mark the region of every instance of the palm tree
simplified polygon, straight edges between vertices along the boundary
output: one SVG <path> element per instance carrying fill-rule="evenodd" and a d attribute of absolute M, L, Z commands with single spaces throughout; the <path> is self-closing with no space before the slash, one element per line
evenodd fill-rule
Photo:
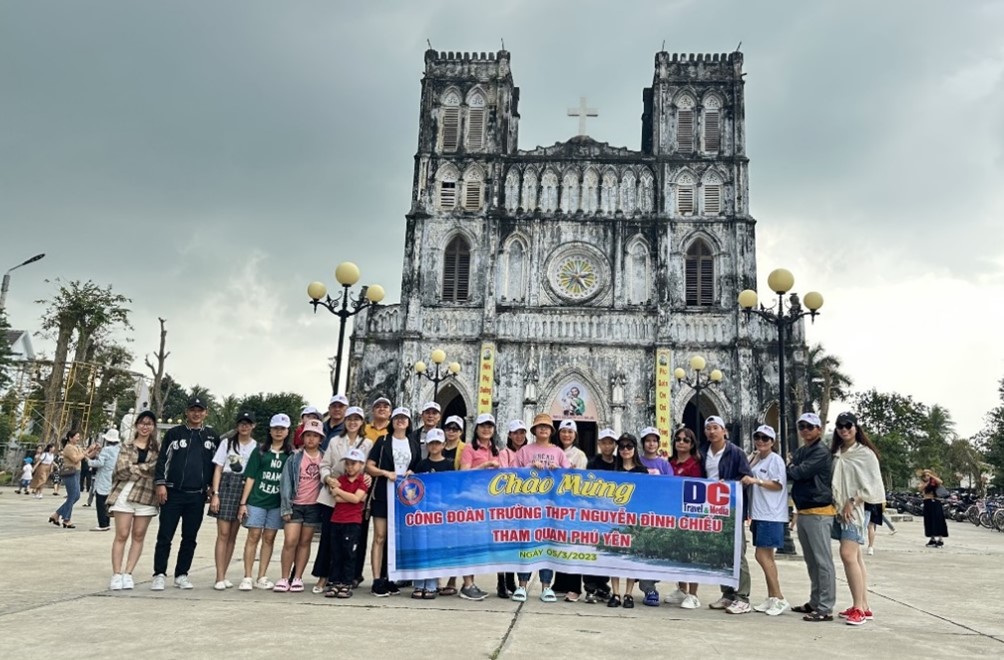
<path fill-rule="evenodd" d="M 845 400 L 849 395 L 853 382 L 851 378 L 841 371 L 842 361 L 838 357 L 825 353 L 823 345 L 816 344 L 808 350 L 806 364 L 806 378 L 809 390 L 809 401 L 817 408 L 824 429 L 826 426 L 829 406 L 832 400 Z"/>

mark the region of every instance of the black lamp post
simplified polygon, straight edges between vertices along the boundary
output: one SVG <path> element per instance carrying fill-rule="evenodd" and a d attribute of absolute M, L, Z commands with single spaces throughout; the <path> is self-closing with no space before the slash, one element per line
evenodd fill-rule
<path fill-rule="evenodd" d="M 383 300 L 385 293 L 383 287 L 379 285 L 363 286 L 357 297 L 352 298 L 349 291 L 350 287 L 357 283 L 360 277 L 360 270 L 353 262 L 343 262 L 336 267 L 335 278 L 344 290 L 334 298 L 330 297 L 324 284 L 320 282 L 313 282 L 308 285 L 307 290 L 310 299 L 309 304 L 313 305 L 315 314 L 319 305 L 339 317 L 339 333 L 334 367 L 332 375 L 332 394 L 338 394 L 339 390 L 346 322 L 348 318 L 357 314 L 364 309 L 375 305 Z"/>
<path fill-rule="evenodd" d="M 446 353 L 441 349 L 434 349 L 431 354 L 431 359 L 434 369 L 430 374 L 429 369 L 429 365 L 422 361 L 416 362 L 414 366 L 415 373 L 431 381 L 434 385 L 434 389 L 433 402 L 438 398 L 438 388 L 440 383 L 448 378 L 457 375 L 461 370 L 461 365 L 454 361 L 443 367 L 446 360 Z"/>
<path fill-rule="evenodd" d="M 9 269 L 4 273 L 0 287 L 0 313 L 5 309 L 5 302 L 10 283 L 10 273 L 17 269 L 35 262 L 45 257 L 45 253 L 41 253 L 32 257 Z"/>
<path fill-rule="evenodd" d="M 719 384 L 724 376 L 720 370 L 715 369 L 702 379 L 701 373 L 706 367 L 706 360 L 701 356 L 693 356 L 690 360 L 690 366 L 694 373 L 689 378 L 682 367 L 677 367 L 674 371 L 674 376 L 678 382 L 686 384 L 693 388 L 695 392 L 694 399 L 694 430 L 696 439 L 700 442 L 701 427 L 700 396 L 702 389 Z"/>

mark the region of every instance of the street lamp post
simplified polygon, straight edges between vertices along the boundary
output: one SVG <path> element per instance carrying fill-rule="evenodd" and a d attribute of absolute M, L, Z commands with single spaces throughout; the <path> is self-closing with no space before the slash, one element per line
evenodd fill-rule
<path fill-rule="evenodd" d="M 441 349 L 434 349 L 430 355 L 434 368 L 433 372 L 430 374 L 428 366 L 424 361 L 415 362 L 414 369 L 417 374 L 431 381 L 434 385 L 434 389 L 433 402 L 438 398 L 438 389 L 440 382 L 461 372 L 461 365 L 457 362 L 452 362 L 443 369 L 443 364 L 446 360 L 446 353 Z"/>
<path fill-rule="evenodd" d="M 330 297 L 324 284 L 316 281 L 309 284 L 307 290 L 310 299 L 309 303 L 314 307 L 315 315 L 318 305 L 339 317 L 339 333 L 332 380 L 332 393 L 337 394 L 339 389 L 346 321 L 364 309 L 376 305 L 384 299 L 385 292 L 382 286 L 378 285 L 363 286 L 357 297 L 352 298 L 349 289 L 360 280 L 360 272 L 358 266 L 351 262 L 343 262 L 336 267 L 335 278 L 344 290 L 334 298 Z"/>
<path fill-rule="evenodd" d="M 695 392 L 694 401 L 694 427 L 695 437 L 700 440 L 701 427 L 700 396 L 702 389 L 720 384 L 724 375 L 717 369 L 712 370 L 709 375 L 702 380 L 701 373 L 706 367 L 706 360 L 701 356 L 693 356 L 690 360 L 690 366 L 694 373 L 692 377 L 687 377 L 686 371 L 681 367 L 677 367 L 674 371 L 674 376 L 678 382 L 686 384 L 693 388 Z"/>
<path fill-rule="evenodd" d="M 0 313 L 5 309 L 5 302 L 10 283 L 10 273 L 15 270 L 22 267 L 40 260 L 45 257 L 45 253 L 40 253 L 9 269 L 4 273 L 0 287 Z"/>

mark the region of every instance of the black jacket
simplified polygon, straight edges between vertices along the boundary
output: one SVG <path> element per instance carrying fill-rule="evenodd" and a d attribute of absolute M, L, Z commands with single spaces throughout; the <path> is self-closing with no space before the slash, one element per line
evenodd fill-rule
<path fill-rule="evenodd" d="M 393 437 L 388 434 L 377 439 L 368 456 L 368 461 L 373 461 L 379 469 L 391 472 L 395 472 L 395 466 L 392 449 Z M 411 459 L 407 470 L 414 472 L 422 459 L 421 446 L 418 440 L 410 437 L 408 439 L 411 452 Z M 382 501 L 387 498 L 387 477 L 378 477 L 373 485 L 373 494 L 372 499 Z"/>
<path fill-rule="evenodd" d="M 185 425 L 179 425 L 168 430 L 161 443 L 161 450 L 157 459 L 154 482 L 155 486 L 163 485 L 169 488 L 186 492 L 202 492 L 211 485 L 214 469 L 213 458 L 220 442 L 218 434 L 210 426 L 192 429 Z"/>
<path fill-rule="evenodd" d="M 800 447 L 793 453 L 791 462 L 787 469 L 787 478 L 791 488 L 791 496 L 797 510 L 829 506 L 833 504 L 832 487 L 832 456 L 821 439 L 811 444 Z"/>

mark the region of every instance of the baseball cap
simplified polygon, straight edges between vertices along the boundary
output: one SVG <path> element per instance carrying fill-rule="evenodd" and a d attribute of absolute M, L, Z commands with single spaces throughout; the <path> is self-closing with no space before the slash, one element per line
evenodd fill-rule
<path fill-rule="evenodd" d="M 344 461 L 354 461 L 364 463 L 366 460 L 366 456 L 362 450 L 357 448 L 351 448 L 345 455 L 342 459 Z"/>
<path fill-rule="evenodd" d="M 649 435 L 654 435 L 658 438 L 661 438 L 661 434 L 659 432 L 657 428 L 649 426 L 644 428 L 640 431 L 639 436 L 642 439 Z"/>
<path fill-rule="evenodd" d="M 765 435 L 773 440 L 777 437 L 775 431 L 770 425 L 759 425 L 754 432 L 754 435 L 759 434 Z"/>
<path fill-rule="evenodd" d="M 304 422 L 303 433 L 311 432 L 319 435 L 323 438 L 325 434 L 324 433 L 323 425 L 321 421 L 313 419 L 309 419 Z"/>
<path fill-rule="evenodd" d="M 837 418 L 836 422 L 837 424 L 850 423 L 856 426 L 858 421 L 856 416 L 852 413 L 848 412 L 845 412 L 840 414 Z"/>
<path fill-rule="evenodd" d="M 598 437 L 599 440 L 610 439 L 616 441 L 617 439 L 617 434 L 613 429 L 608 427 L 601 430 Z"/>
<path fill-rule="evenodd" d="M 429 401 L 424 404 L 421 410 L 422 414 L 429 410 L 434 410 L 441 413 L 441 407 L 437 402 Z"/>
<path fill-rule="evenodd" d="M 277 427 L 288 428 L 290 427 L 291 423 L 289 416 L 283 413 L 279 413 L 272 416 L 270 423 L 270 427 L 273 428 Z"/>
<path fill-rule="evenodd" d="M 798 418 L 797 422 L 805 422 L 810 424 L 816 427 L 822 427 L 821 420 L 818 415 L 814 413 L 809 412 L 803 414 Z"/>
<path fill-rule="evenodd" d="M 349 401 L 347 397 L 343 394 L 337 394 L 332 396 L 329 402 L 329 406 L 338 403 L 347 406 L 349 405 Z"/>
<path fill-rule="evenodd" d="M 241 411 L 236 418 L 235 423 L 248 422 L 252 424 L 255 424 L 255 419 L 252 413 L 248 411 Z"/>
<path fill-rule="evenodd" d="M 301 417 L 305 415 L 312 414 L 320 416 L 321 414 L 317 408 L 313 406 L 305 406 L 301 412 Z"/>
<path fill-rule="evenodd" d="M 365 414 L 362 408 L 357 406 L 352 406 L 347 408 L 345 416 L 347 418 L 354 415 L 358 416 L 363 419 L 365 419 Z"/>
<path fill-rule="evenodd" d="M 430 429 L 426 434 L 424 441 L 426 444 L 436 442 L 445 442 L 445 436 L 444 432 L 440 429 Z"/>
<path fill-rule="evenodd" d="M 447 417 L 444 427 L 453 424 L 459 426 L 461 430 L 465 427 L 464 421 L 462 417 L 455 415 Z"/>
<path fill-rule="evenodd" d="M 201 408 L 206 411 L 207 405 L 203 398 L 198 396 L 193 396 L 188 399 L 187 404 L 187 409 L 196 408 Z"/>
<path fill-rule="evenodd" d="M 494 416 L 489 413 L 481 413 L 476 419 L 476 425 L 489 424 L 495 425 L 496 422 Z"/>
<path fill-rule="evenodd" d="M 405 407 L 398 407 L 393 410 L 391 417 L 393 419 L 394 417 L 403 416 L 411 419 L 411 412 L 409 408 Z"/>
<path fill-rule="evenodd" d="M 575 420 L 565 419 L 560 422 L 559 426 L 559 430 L 569 429 L 577 433 L 577 426 Z"/>
<path fill-rule="evenodd" d="M 525 424 L 521 419 L 509 421 L 508 428 L 508 433 L 512 433 L 521 430 L 526 431 L 528 430 Z"/>
<path fill-rule="evenodd" d="M 392 402 L 387 398 L 382 396 L 374 400 L 371 407 L 376 407 L 377 405 L 384 404 L 391 406 Z"/>
<path fill-rule="evenodd" d="M 727 427 L 723 419 L 719 416 L 712 415 L 708 417 L 705 421 L 704 427 L 706 427 L 712 424 L 716 424 L 723 428 L 723 429 Z"/>

